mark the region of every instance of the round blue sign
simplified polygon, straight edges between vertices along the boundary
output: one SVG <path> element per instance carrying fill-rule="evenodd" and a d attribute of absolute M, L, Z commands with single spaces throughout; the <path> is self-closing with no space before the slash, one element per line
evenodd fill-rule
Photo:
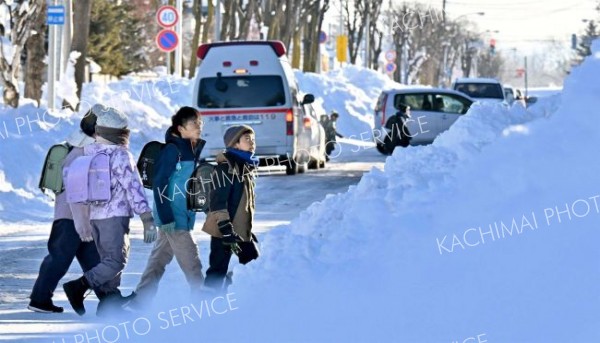
<path fill-rule="evenodd" d="M 169 52 L 173 51 L 177 47 L 179 39 L 176 32 L 172 30 L 165 29 L 159 32 L 156 38 L 156 42 L 159 49 L 165 52 Z"/>
<path fill-rule="evenodd" d="M 387 63 L 385 66 L 385 68 L 386 72 L 391 73 L 393 73 L 396 69 L 396 64 L 394 63 Z"/>
<path fill-rule="evenodd" d="M 327 35 L 324 31 L 320 31 L 319 36 L 319 43 L 321 43 L 321 44 L 326 42 L 327 40 Z"/>

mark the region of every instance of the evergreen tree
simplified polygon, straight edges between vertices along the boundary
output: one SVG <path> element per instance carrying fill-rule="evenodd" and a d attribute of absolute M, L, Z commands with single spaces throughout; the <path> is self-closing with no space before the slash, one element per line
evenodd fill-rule
<path fill-rule="evenodd" d="M 591 44 L 594 39 L 598 38 L 599 34 L 598 28 L 596 24 L 593 20 L 589 20 L 584 34 L 580 36 L 580 40 L 577 47 L 576 52 L 577 52 L 576 63 L 577 64 L 581 63 L 585 57 L 591 55 Z"/>
<path fill-rule="evenodd" d="M 142 45 L 145 40 L 141 36 L 145 34 L 141 20 L 129 14 L 133 11 L 131 6 L 124 2 L 120 4 L 113 0 L 97 0 L 93 2 L 90 28 L 89 47 L 89 56 L 102 67 L 102 73 L 117 76 L 121 76 L 133 71 L 144 69 L 147 65 Z"/>

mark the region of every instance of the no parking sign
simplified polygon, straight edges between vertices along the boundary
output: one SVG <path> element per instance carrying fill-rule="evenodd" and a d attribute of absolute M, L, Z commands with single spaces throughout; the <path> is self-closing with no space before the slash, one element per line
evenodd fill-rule
<path fill-rule="evenodd" d="M 176 49 L 179 39 L 177 33 L 172 30 L 166 29 L 159 32 L 156 38 L 156 42 L 159 49 L 163 51 L 168 53 Z"/>
<path fill-rule="evenodd" d="M 391 74 L 392 73 L 396 70 L 397 67 L 395 63 L 387 63 L 385 66 L 385 70 L 386 72 Z"/>

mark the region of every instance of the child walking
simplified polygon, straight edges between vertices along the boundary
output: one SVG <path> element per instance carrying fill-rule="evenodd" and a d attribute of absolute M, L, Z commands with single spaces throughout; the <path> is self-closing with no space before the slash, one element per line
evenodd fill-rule
<path fill-rule="evenodd" d="M 129 133 L 127 119 L 123 113 L 116 109 L 97 104 L 93 106 L 92 111 L 97 114 L 96 137 L 96 142 L 83 148 L 85 155 L 94 155 L 98 153 L 105 153 L 109 156 L 111 177 L 110 184 L 111 197 L 109 201 L 102 203 L 90 205 L 90 215 L 92 227 L 92 235 L 100 256 L 100 263 L 86 272 L 78 279 L 65 283 L 63 288 L 72 307 L 80 315 L 85 314 L 84 300 L 85 292 L 91 288 L 97 289 L 104 294 L 98 306 L 97 315 L 104 315 L 112 309 L 119 310 L 123 302 L 119 289 L 122 273 L 127 263 L 129 252 L 129 225 L 134 213 L 140 215 L 144 228 L 144 241 L 151 244 L 156 238 L 156 230 L 153 218 L 135 162 L 131 153 L 128 148 L 129 140 Z"/>
<path fill-rule="evenodd" d="M 229 263 L 233 252 L 239 253 L 240 262 L 245 263 L 259 256 L 248 256 L 252 253 L 250 249 L 240 249 L 238 243 L 256 241 L 252 231 L 253 219 L 255 208 L 255 174 L 259 161 L 254 155 L 255 149 L 255 134 L 253 129 L 246 125 L 231 126 L 224 134 L 225 152 L 220 154 L 216 158 L 218 164 L 215 170 L 214 177 L 219 180 L 213 180 L 216 189 L 211 193 L 209 213 L 202 230 L 211 235 L 211 250 L 209 258 L 209 267 L 206 273 L 205 286 L 218 291 L 224 289 Z"/>
<path fill-rule="evenodd" d="M 64 191 L 56 195 L 54 206 L 54 219 L 47 245 L 48 253 L 41 264 L 38 276 L 33 287 L 30 297 L 29 310 L 42 313 L 62 313 L 64 308 L 54 305 L 52 297 L 60 279 L 66 274 L 72 262 L 76 257 L 84 273 L 100 263 L 99 255 L 92 237 L 92 230 L 89 215 L 89 209 L 88 205 L 68 204 L 66 200 L 66 192 Z M 71 148 L 63 163 L 63 174 L 75 158 L 83 155 L 83 147 L 94 142 L 94 135 L 96 119 L 95 115 L 90 111 L 80 123 L 81 129 L 74 132 L 67 138 L 67 142 Z M 101 295 L 97 292 L 97 296 Z"/>
<path fill-rule="evenodd" d="M 154 204 L 153 208 L 155 221 L 159 229 L 158 237 L 150 256 L 143 274 L 135 292 L 136 296 L 130 304 L 133 309 L 142 308 L 149 304 L 157 292 L 159 283 L 165 271 L 166 266 L 175 258 L 183 271 L 193 293 L 197 294 L 201 289 L 204 279 L 197 245 L 192 234 L 197 213 L 188 210 L 185 193 L 187 184 L 199 160 L 200 154 L 206 142 L 200 138 L 202 122 L 196 110 L 190 107 L 182 107 L 172 118 L 172 125 L 167 131 L 165 137 L 166 144 L 161 151 L 155 164 L 153 184 Z"/>

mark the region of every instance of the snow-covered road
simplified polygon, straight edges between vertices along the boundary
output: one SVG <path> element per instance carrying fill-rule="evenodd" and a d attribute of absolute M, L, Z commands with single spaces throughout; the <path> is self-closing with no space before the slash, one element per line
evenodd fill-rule
<path fill-rule="evenodd" d="M 0 341 L 23 342 L 39 341 L 48 342 L 62 342 L 56 335 L 66 332 L 76 332 L 88 329 L 101 322 L 94 316 L 97 299 L 92 295 L 86 300 L 89 313 L 82 317 L 77 316 L 71 309 L 61 288 L 62 282 L 77 277 L 82 270 L 75 262 L 57 289 L 54 300 L 57 305 L 65 307 L 66 313 L 60 314 L 38 314 L 27 310 L 28 297 L 36 277 L 40 263 L 47 252 L 46 247 L 50 223 L 33 223 L 29 225 L 21 224 L 5 224 L 0 234 Z M 347 191 L 348 187 L 357 183 L 363 174 L 374 167 L 382 169 L 386 158 L 376 151 L 371 143 L 342 139 L 342 144 L 337 151 L 339 155 L 330 162 L 325 169 L 313 170 L 294 176 L 286 176 L 283 170 L 261 171 L 257 180 L 257 210 L 255 219 L 256 231 L 260 235 L 277 226 L 287 224 L 311 204 L 324 198 L 328 195 Z M 122 289 L 126 295 L 134 288 L 140 277 L 152 247 L 143 243 L 141 223 L 137 218 L 132 221 L 131 250 L 130 259 L 123 276 Z M 184 277 L 177 265 L 172 263 L 165 274 L 162 285 L 169 285 L 159 290 L 158 297 L 163 297 L 172 292 L 185 292 L 187 288 Z M 209 248 L 208 235 L 200 231 L 204 216 L 199 216 L 195 234 L 199 246 L 204 270 L 207 266 Z"/>

